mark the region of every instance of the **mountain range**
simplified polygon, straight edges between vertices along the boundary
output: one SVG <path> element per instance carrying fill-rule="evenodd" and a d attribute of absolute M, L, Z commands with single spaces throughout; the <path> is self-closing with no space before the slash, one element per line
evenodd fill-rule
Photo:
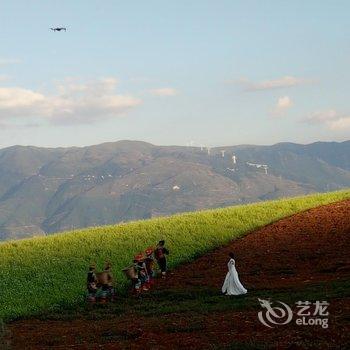
<path fill-rule="evenodd" d="M 181 212 L 220 207 L 317 192 L 323 192 L 350 187 L 350 141 L 340 142 L 318 142 L 307 145 L 281 143 L 270 146 L 243 145 L 208 149 L 204 147 L 159 146 L 137 141 L 119 141 L 86 147 L 56 148 L 41 148 L 29 146 L 16 146 L 0 149 L 0 240 L 22 238 L 90 226 L 102 225 L 166 215 Z"/>

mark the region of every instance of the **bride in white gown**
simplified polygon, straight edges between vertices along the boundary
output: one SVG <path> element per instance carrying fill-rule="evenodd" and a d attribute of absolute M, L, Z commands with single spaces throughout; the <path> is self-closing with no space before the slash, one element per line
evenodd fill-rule
<path fill-rule="evenodd" d="M 237 271 L 235 267 L 234 253 L 229 253 L 230 259 L 227 265 L 228 265 L 228 272 L 225 279 L 224 283 L 222 287 L 222 292 L 227 295 L 237 295 L 246 294 L 248 291 L 244 288 L 239 279 Z"/>

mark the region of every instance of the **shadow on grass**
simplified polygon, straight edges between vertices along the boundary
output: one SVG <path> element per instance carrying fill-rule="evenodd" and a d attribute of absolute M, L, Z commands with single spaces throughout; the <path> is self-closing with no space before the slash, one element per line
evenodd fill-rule
<path fill-rule="evenodd" d="M 187 290 L 166 290 L 154 291 L 144 294 L 138 298 L 129 296 L 121 296 L 113 303 L 88 305 L 82 304 L 72 307 L 67 307 L 42 314 L 38 318 L 44 320 L 71 320 L 82 318 L 93 320 L 112 318 L 131 313 L 135 313 L 141 316 L 148 317 L 165 315 L 177 313 L 196 313 L 204 315 L 213 312 L 252 310 L 261 309 L 257 298 L 277 300 L 292 304 L 300 300 L 307 300 L 311 301 L 350 297 L 350 281 L 346 280 L 339 281 L 319 283 L 305 286 L 304 288 L 272 289 L 266 289 L 252 290 L 246 295 L 230 297 L 222 295 L 219 291 L 214 289 L 193 287 Z"/>
<path fill-rule="evenodd" d="M 10 348 L 10 342 L 11 341 L 7 340 L 8 336 L 8 331 L 2 319 L 0 319 L 0 349 L 3 350 L 9 350 Z"/>

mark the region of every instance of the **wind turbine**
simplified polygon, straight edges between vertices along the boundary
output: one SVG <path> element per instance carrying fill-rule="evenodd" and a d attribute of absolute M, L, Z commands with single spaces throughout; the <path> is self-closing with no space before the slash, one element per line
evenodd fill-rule
<path fill-rule="evenodd" d="M 236 158 L 235 154 L 234 156 L 233 154 L 232 157 L 233 166 L 232 168 L 228 168 L 226 169 L 232 172 L 235 172 Z"/>

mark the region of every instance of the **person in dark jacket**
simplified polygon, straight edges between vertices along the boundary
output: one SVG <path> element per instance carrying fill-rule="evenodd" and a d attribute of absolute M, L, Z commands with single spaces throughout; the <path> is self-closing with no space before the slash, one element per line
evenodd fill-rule
<path fill-rule="evenodd" d="M 158 264 L 161 271 L 162 278 L 164 278 L 166 277 L 167 267 L 167 262 L 166 255 L 170 254 L 169 253 L 168 249 L 165 248 L 165 242 L 164 240 L 160 240 L 155 250 L 154 254 Z"/>
<path fill-rule="evenodd" d="M 153 286 L 154 281 L 155 280 L 153 280 L 155 276 L 154 273 L 154 256 L 153 258 L 154 248 L 152 247 L 150 247 L 145 250 L 145 257 L 144 261 L 145 263 L 148 276 L 147 288 L 150 288 L 152 284 Z"/>
<path fill-rule="evenodd" d="M 136 294 L 140 293 L 142 291 L 148 291 L 149 289 L 149 280 L 146 265 L 144 260 L 145 258 L 143 254 L 144 253 L 138 253 L 134 258 L 134 265 L 137 275 L 137 280 L 135 280 L 134 286 Z"/>
<path fill-rule="evenodd" d="M 98 290 L 97 283 L 96 268 L 95 264 L 91 264 L 87 275 L 87 285 L 88 301 L 93 302 L 97 301 L 96 300 L 96 294 Z"/>
<path fill-rule="evenodd" d="M 138 295 L 141 293 L 142 289 L 141 287 L 142 287 L 141 281 L 139 277 L 139 260 L 140 258 L 138 254 L 134 259 L 133 262 L 133 266 L 135 273 L 135 275 L 132 279 L 131 277 L 132 285 L 132 293 L 136 295 Z"/>

